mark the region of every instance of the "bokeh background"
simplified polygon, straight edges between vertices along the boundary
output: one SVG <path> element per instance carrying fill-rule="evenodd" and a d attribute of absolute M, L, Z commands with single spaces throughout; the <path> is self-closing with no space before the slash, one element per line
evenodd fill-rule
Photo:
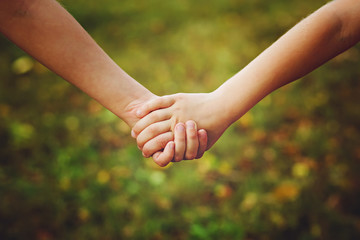
<path fill-rule="evenodd" d="M 300 80 L 272 93 L 228 129 L 215 146 L 200 160 L 180 162 L 161 169 L 149 159 L 144 159 L 130 135 L 126 124 L 76 88 L 49 71 L 2 36 L 0 45 L 0 239 L 157 239 L 353 239 L 360 238 L 360 117 L 359 102 L 360 80 L 360 49 L 358 45 Z M 175 0 L 171 1 L 153 0 L 75 0 L 60 1 L 119 65 L 142 84 L 158 95 L 180 92 L 210 92 L 241 69 L 287 30 L 326 2 L 322 0 L 271 0 Z"/>

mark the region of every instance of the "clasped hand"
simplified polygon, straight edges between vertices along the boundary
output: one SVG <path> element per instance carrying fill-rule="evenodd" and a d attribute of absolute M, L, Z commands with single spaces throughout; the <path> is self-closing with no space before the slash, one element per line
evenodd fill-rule
<path fill-rule="evenodd" d="M 143 153 L 144 157 L 153 157 L 155 163 L 161 166 L 165 166 L 172 162 L 178 162 L 182 160 L 191 160 L 201 158 L 205 151 L 213 145 L 230 124 L 226 120 L 223 107 L 221 105 L 216 93 L 189 94 L 181 93 L 160 97 L 150 100 L 138 108 L 136 115 L 140 119 L 135 125 L 132 130 L 132 136 L 136 138 L 138 147 Z"/>

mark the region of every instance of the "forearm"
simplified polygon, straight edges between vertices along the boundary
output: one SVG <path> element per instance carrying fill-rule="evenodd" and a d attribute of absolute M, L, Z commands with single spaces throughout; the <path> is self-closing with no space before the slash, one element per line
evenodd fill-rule
<path fill-rule="evenodd" d="M 142 98 L 152 95 L 149 91 L 133 79 L 114 63 L 110 58 L 96 43 L 74 18 L 54 0 L 2 0 L 0 3 L 0 31 L 16 44 L 50 69 L 66 80 L 75 85 L 120 117 L 126 120 L 124 110 L 133 100 Z"/>
<path fill-rule="evenodd" d="M 351 47 L 359 41 L 360 37 L 360 2 L 355 0 L 337 0 L 326 5 L 299 23 L 284 35 L 243 69 L 217 89 L 215 92 L 223 101 L 228 103 L 225 112 L 228 112 L 230 122 L 233 122 L 239 118 L 264 97 L 276 89 L 305 75 L 340 53 Z"/>

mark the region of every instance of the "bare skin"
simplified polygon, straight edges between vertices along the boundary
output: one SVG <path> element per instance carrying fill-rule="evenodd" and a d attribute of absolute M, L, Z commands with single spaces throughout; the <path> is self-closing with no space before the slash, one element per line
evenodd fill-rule
<path fill-rule="evenodd" d="M 146 155 L 151 155 L 152 151 L 147 147 L 149 142 L 152 141 L 153 137 L 158 135 L 169 128 L 174 130 L 174 126 L 179 122 L 183 122 L 188 119 L 192 119 L 199 124 L 200 123 L 199 127 L 207 130 L 208 138 L 208 143 L 206 149 L 210 148 L 222 134 L 231 123 L 226 121 L 223 110 L 222 102 L 217 102 L 216 93 L 215 93 L 203 94 L 183 94 L 183 93 L 167 96 L 150 101 L 141 107 L 137 114 L 141 115 L 150 112 L 147 116 L 143 118 L 137 123 L 133 129 L 135 133 L 139 132 L 137 139 L 138 146 Z M 160 110 L 149 112 L 153 109 L 157 109 L 161 108 Z"/>
<path fill-rule="evenodd" d="M 200 128 L 206 129 L 208 133 L 208 148 L 214 144 L 226 129 L 230 125 L 242 116 L 258 102 L 267 95 L 280 87 L 298 79 L 304 76 L 334 57 L 350 48 L 360 41 L 360 0 L 336 0 L 327 4 L 296 25 L 257 57 L 238 73 L 228 80 L 212 93 L 196 94 L 178 94 L 167 96 L 150 101 L 139 108 L 137 117 L 143 117 L 133 128 L 134 134 L 137 138 L 138 145 L 144 153 L 149 153 L 148 141 L 158 134 L 166 126 L 173 126 L 178 122 L 183 122 L 189 119 L 195 120 Z M 147 131 L 149 127 L 153 127 L 152 132 Z"/>
<path fill-rule="evenodd" d="M 126 122 L 132 128 L 139 119 L 136 115 L 136 111 L 147 101 L 159 98 L 131 77 L 116 64 L 101 48 L 70 14 L 54 0 L 0 0 L 0 31 L 17 45 L 51 70 L 89 95 Z M 202 149 L 198 150 L 198 146 L 206 145 L 206 134 L 205 130 L 199 130 L 199 138 L 198 137 L 196 127 L 191 129 L 191 139 L 187 142 L 192 146 L 186 149 L 180 146 L 186 141 L 186 132 L 190 130 L 180 129 L 179 136 L 175 138 L 175 142 L 179 142 L 178 147 L 175 146 L 173 132 L 170 131 L 158 137 L 156 143 L 152 146 L 154 150 L 153 161 L 163 166 L 173 159 L 175 154 L 180 155 L 195 156 L 201 153 Z"/>

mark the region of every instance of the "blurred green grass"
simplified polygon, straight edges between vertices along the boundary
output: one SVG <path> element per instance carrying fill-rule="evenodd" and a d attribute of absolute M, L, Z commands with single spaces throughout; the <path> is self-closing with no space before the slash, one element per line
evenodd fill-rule
<path fill-rule="evenodd" d="M 143 159 L 134 142 L 125 123 L 74 87 L 47 70 L 1 36 L 0 48 L 0 239 L 265 239 L 355 239 L 360 237 L 359 141 L 360 113 L 358 107 L 360 47 L 356 47 L 341 55 L 298 82 L 289 85 L 268 96 L 228 130 L 215 146 L 201 160 L 180 162 L 163 169 L 159 168 L 149 159 Z M 293 25 L 326 2 L 324 1 L 246 0 L 172 1 L 146 0 L 71 1 L 60 1 L 116 62 L 132 76 L 156 94 L 168 94 L 178 92 L 210 92 L 243 67 Z"/>

